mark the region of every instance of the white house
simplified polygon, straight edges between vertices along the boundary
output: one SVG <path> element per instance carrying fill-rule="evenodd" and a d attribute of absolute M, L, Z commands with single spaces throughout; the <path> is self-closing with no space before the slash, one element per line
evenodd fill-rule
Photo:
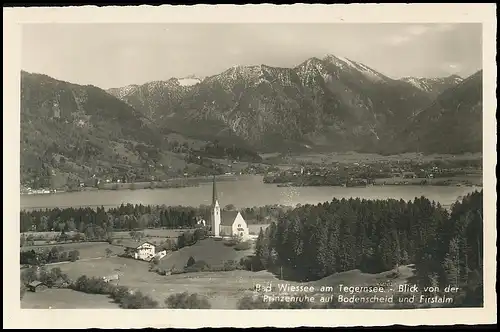
<path fill-rule="evenodd" d="M 217 198 L 217 194 L 215 180 L 215 175 L 213 178 L 213 186 L 212 209 L 211 221 L 212 235 L 215 237 L 239 237 L 240 239 L 245 240 L 249 238 L 249 232 L 247 224 L 239 211 L 221 211 L 219 203 Z"/>
<path fill-rule="evenodd" d="M 134 243 L 126 244 L 124 245 L 125 249 L 125 253 L 129 256 L 135 259 L 143 260 L 148 261 L 152 259 L 155 255 L 155 245 L 151 243 L 147 242 L 143 242 L 141 243 Z"/>

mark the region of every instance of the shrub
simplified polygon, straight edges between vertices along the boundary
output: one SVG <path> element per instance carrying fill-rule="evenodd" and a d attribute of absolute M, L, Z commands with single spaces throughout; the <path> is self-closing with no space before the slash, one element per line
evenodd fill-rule
<path fill-rule="evenodd" d="M 163 276 L 167 275 L 167 270 L 161 268 L 157 268 L 156 271 L 158 274 Z"/>
<path fill-rule="evenodd" d="M 194 264 L 188 267 L 184 268 L 184 272 L 186 273 L 195 272 L 199 272 L 208 271 L 210 270 L 210 266 L 204 261 L 201 260 L 194 263 Z"/>
<path fill-rule="evenodd" d="M 127 287 L 123 286 L 116 286 L 112 291 L 110 295 L 117 303 L 120 303 L 123 298 L 129 294 L 129 290 Z"/>
<path fill-rule="evenodd" d="M 190 256 L 187 262 L 186 267 L 189 267 L 195 264 L 195 259 L 191 256 Z"/>
<path fill-rule="evenodd" d="M 226 271 L 231 271 L 235 270 L 240 269 L 241 266 L 239 265 L 237 261 L 233 260 L 227 260 L 229 261 L 224 261 L 223 266 L 223 270 Z"/>
<path fill-rule="evenodd" d="M 168 297 L 165 301 L 165 303 L 168 308 L 181 309 L 210 309 L 211 306 L 208 300 L 204 297 L 202 297 L 196 293 L 190 294 L 187 292 L 183 292 L 185 293 L 180 293 L 174 294 Z"/>
<path fill-rule="evenodd" d="M 251 248 L 251 246 L 252 246 L 250 242 L 241 242 L 237 244 L 234 247 L 235 250 L 239 251 L 243 250 L 247 250 Z"/>
<path fill-rule="evenodd" d="M 235 246 L 238 242 L 236 240 L 232 239 L 228 240 L 226 240 L 222 243 L 226 246 Z"/>
<path fill-rule="evenodd" d="M 239 300 L 238 303 L 237 308 L 241 310 L 262 309 L 267 309 L 269 305 L 265 303 L 261 297 L 259 297 L 255 299 L 251 296 L 245 296 Z"/>
<path fill-rule="evenodd" d="M 120 300 L 120 307 L 127 309 L 152 309 L 158 307 L 158 302 L 154 300 L 150 297 L 141 293 L 142 292 L 138 291 L 132 294 L 128 293 Z"/>
<path fill-rule="evenodd" d="M 262 262 L 258 257 L 254 256 L 247 256 L 240 259 L 240 266 L 244 269 L 250 271 L 260 271 L 265 269 L 265 268 L 262 263 Z"/>
<path fill-rule="evenodd" d="M 130 309 L 157 308 L 158 306 L 158 302 L 154 301 L 151 297 L 144 295 L 140 292 L 130 293 L 130 291 L 127 287 L 121 286 L 117 286 L 110 284 L 99 278 L 89 278 L 83 274 L 71 287 L 72 289 L 86 293 L 93 294 L 106 294 L 115 300 L 115 302 L 119 303 L 121 308 Z"/>
<path fill-rule="evenodd" d="M 79 259 L 79 251 L 77 250 L 73 250 L 69 252 L 68 256 L 70 261 L 73 262 L 74 262 Z"/>

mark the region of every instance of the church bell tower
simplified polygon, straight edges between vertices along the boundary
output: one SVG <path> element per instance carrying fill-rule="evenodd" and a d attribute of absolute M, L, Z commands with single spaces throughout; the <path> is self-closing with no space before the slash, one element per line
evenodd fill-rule
<path fill-rule="evenodd" d="M 212 233 L 215 237 L 219 237 L 220 235 L 221 214 L 220 207 L 217 197 L 215 174 L 213 177 L 213 184 L 212 205 L 212 210 L 211 221 Z"/>

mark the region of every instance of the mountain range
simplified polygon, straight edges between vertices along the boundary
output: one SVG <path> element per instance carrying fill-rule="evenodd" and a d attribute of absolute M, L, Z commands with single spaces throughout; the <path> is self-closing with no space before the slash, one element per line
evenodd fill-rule
<path fill-rule="evenodd" d="M 171 145 L 173 139 L 201 148 L 209 142 L 217 142 L 225 146 L 241 147 L 247 154 L 252 152 L 319 151 L 354 151 L 390 154 L 410 151 L 459 153 L 482 151 L 482 70 L 464 80 L 456 75 L 440 78 L 411 78 L 393 79 L 361 63 L 337 56 L 329 55 L 322 58 L 311 58 L 292 68 L 282 68 L 263 65 L 231 67 L 223 72 L 203 79 L 192 76 L 104 90 L 94 86 L 83 86 L 61 81 L 44 75 L 21 72 L 21 158 L 22 170 L 27 177 L 33 177 L 42 164 L 50 163 L 59 165 L 61 158 L 71 164 L 72 172 L 77 166 L 94 170 L 123 164 L 127 167 L 147 167 L 151 162 L 150 154 L 161 164 L 183 159 L 184 153 Z"/>

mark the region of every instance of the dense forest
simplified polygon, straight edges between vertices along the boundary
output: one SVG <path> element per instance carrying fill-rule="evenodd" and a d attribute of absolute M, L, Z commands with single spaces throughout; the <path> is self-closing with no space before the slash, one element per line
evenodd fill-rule
<path fill-rule="evenodd" d="M 174 206 L 161 206 L 122 204 L 121 206 L 107 210 L 102 207 L 96 209 L 88 208 L 67 208 L 61 209 L 57 208 L 44 210 L 20 211 L 20 232 L 35 231 L 39 232 L 54 231 L 67 233 L 76 231 L 85 234 L 87 240 L 98 239 L 106 239 L 108 232 L 120 230 L 133 230 L 151 228 L 193 228 L 200 218 L 209 221 L 211 207 L 207 206 L 194 207 Z M 278 218 L 292 208 L 278 205 L 267 205 L 269 206 L 247 208 L 240 210 L 247 223 L 261 223 Z M 229 205 L 223 209 L 231 210 L 236 207 Z"/>
<path fill-rule="evenodd" d="M 272 223 L 265 231 L 260 233 L 256 245 L 256 257 L 263 267 L 272 270 L 284 267 L 295 279 L 308 280 L 316 280 L 337 272 L 359 269 L 364 272 L 376 273 L 393 269 L 400 265 L 414 263 L 417 272 L 416 283 L 422 286 L 436 285 L 458 285 L 464 292 L 460 301 L 465 305 L 482 305 L 482 283 L 483 229 L 482 211 L 483 193 L 476 191 L 454 204 L 450 213 L 438 204 L 423 197 L 407 202 L 400 200 L 386 200 L 334 199 L 330 202 L 316 205 L 306 205 L 288 212 L 276 223 Z"/>

